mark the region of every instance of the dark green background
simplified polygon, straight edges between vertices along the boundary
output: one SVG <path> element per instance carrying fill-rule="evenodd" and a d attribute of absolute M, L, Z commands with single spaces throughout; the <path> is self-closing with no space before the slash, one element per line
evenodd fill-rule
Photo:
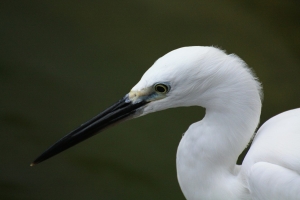
<path fill-rule="evenodd" d="M 176 150 L 182 134 L 191 123 L 201 119 L 204 113 L 202 108 L 179 108 L 153 114 L 115 126 L 87 141 L 35 167 L 29 167 L 30 162 L 50 145 L 73 129 L 125 95 L 157 58 L 172 50 L 183 46 L 212 45 L 225 49 L 229 53 L 236 53 L 254 69 L 264 86 L 264 98 L 261 122 L 285 110 L 299 107 L 300 101 L 299 80 L 300 68 L 300 1 L 270 0 L 240 1 L 236 0 L 218 1 L 177 0 L 73 1 L 68 0 L 58 1 L 28 1 L 19 0 L 15 1 L 0 1 L 0 86 L 1 90 L 0 109 L 0 138 L 1 157 L 0 174 L 0 199 L 75 199 L 184 199 L 177 182 L 175 162 Z"/>

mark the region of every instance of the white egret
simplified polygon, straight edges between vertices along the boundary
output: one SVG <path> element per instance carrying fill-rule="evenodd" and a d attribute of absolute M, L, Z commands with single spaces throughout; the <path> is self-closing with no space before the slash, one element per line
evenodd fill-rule
<path fill-rule="evenodd" d="M 300 199 L 300 109 L 291 110 L 278 115 L 269 120 L 258 130 L 251 147 L 241 166 L 236 165 L 237 158 L 253 137 L 260 118 L 261 108 L 261 86 L 252 72 L 240 58 L 232 54 L 228 55 L 219 49 L 212 47 L 185 47 L 170 52 L 156 61 L 129 93 L 118 102 L 58 141 L 33 162 L 32 165 L 39 163 L 92 136 L 106 127 L 119 121 L 174 107 L 185 106 L 200 106 L 206 109 L 205 117 L 200 121 L 192 124 L 185 133 L 180 142 L 177 153 L 177 174 L 180 186 L 187 200 L 210 199 Z"/>

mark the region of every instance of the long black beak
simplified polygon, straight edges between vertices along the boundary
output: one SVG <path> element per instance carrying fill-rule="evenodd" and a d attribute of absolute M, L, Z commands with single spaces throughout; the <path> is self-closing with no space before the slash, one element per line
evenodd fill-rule
<path fill-rule="evenodd" d="M 129 118 L 140 108 L 149 102 L 143 101 L 138 102 L 133 104 L 128 98 L 128 94 L 126 96 L 90 120 L 83 124 L 79 127 L 62 138 L 49 148 L 32 162 L 30 166 L 32 166 L 48 159 L 57 154 L 95 135 L 100 131 L 108 127 L 113 124 Z"/>

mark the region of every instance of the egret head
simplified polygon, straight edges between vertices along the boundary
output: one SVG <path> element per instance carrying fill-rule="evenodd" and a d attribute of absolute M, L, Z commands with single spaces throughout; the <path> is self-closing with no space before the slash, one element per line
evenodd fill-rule
<path fill-rule="evenodd" d="M 152 67 L 148 69 L 137 84 L 119 101 L 89 121 L 85 123 L 64 137 L 39 156 L 32 164 L 33 165 L 43 161 L 92 136 L 107 127 L 118 122 L 134 117 L 138 117 L 149 113 L 180 106 L 192 106 L 196 105 L 208 108 L 224 108 L 226 104 L 234 102 L 235 99 L 244 98 L 248 96 L 243 96 L 243 92 L 248 93 L 252 91 L 257 94 L 259 93 L 259 84 L 241 59 L 233 55 L 228 55 L 216 48 L 212 47 L 184 47 L 170 52 L 157 60 Z M 243 90 L 247 87 L 247 91 Z"/>
<path fill-rule="evenodd" d="M 140 80 L 131 90 L 129 94 L 129 98 L 132 102 L 146 100 L 148 103 L 139 110 L 135 115 L 138 116 L 170 108 L 182 106 L 201 106 L 207 108 L 220 108 L 233 100 L 232 96 L 237 95 L 242 91 L 249 92 L 248 89 L 243 91 L 243 87 L 248 88 L 250 84 L 253 91 L 258 94 L 260 90 L 260 86 L 250 70 L 241 59 L 234 55 L 227 55 L 222 50 L 212 47 L 204 47 L 196 46 L 194 47 L 185 47 L 171 51 L 156 61 L 145 73 Z"/>

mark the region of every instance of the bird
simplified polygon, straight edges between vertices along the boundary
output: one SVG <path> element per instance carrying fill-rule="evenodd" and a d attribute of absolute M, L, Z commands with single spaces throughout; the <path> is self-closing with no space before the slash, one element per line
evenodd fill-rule
<path fill-rule="evenodd" d="M 119 122 L 139 117 L 151 113 L 171 108 L 179 107 L 198 106 L 205 108 L 205 114 L 203 119 L 190 125 L 182 137 L 177 150 L 176 160 L 177 178 L 183 194 L 187 200 L 197 200 L 201 199 L 210 200 L 224 199 L 233 200 L 264 200 L 268 199 L 293 200 L 300 200 L 300 109 L 298 108 L 281 113 L 268 120 L 257 130 L 261 113 L 263 95 L 261 84 L 251 68 L 239 57 L 212 46 L 190 46 L 176 49 L 159 58 L 144 74 L 138 83 L 121 99 L 96 116 L 62 138 L 33 161 L 31 165 L 35 165 L 77 144 L 82 141 L 95 135 L 104 129 Z M 236 164 L 237 158 L 252 140 L 251 146 L 241 165 Z"/>

